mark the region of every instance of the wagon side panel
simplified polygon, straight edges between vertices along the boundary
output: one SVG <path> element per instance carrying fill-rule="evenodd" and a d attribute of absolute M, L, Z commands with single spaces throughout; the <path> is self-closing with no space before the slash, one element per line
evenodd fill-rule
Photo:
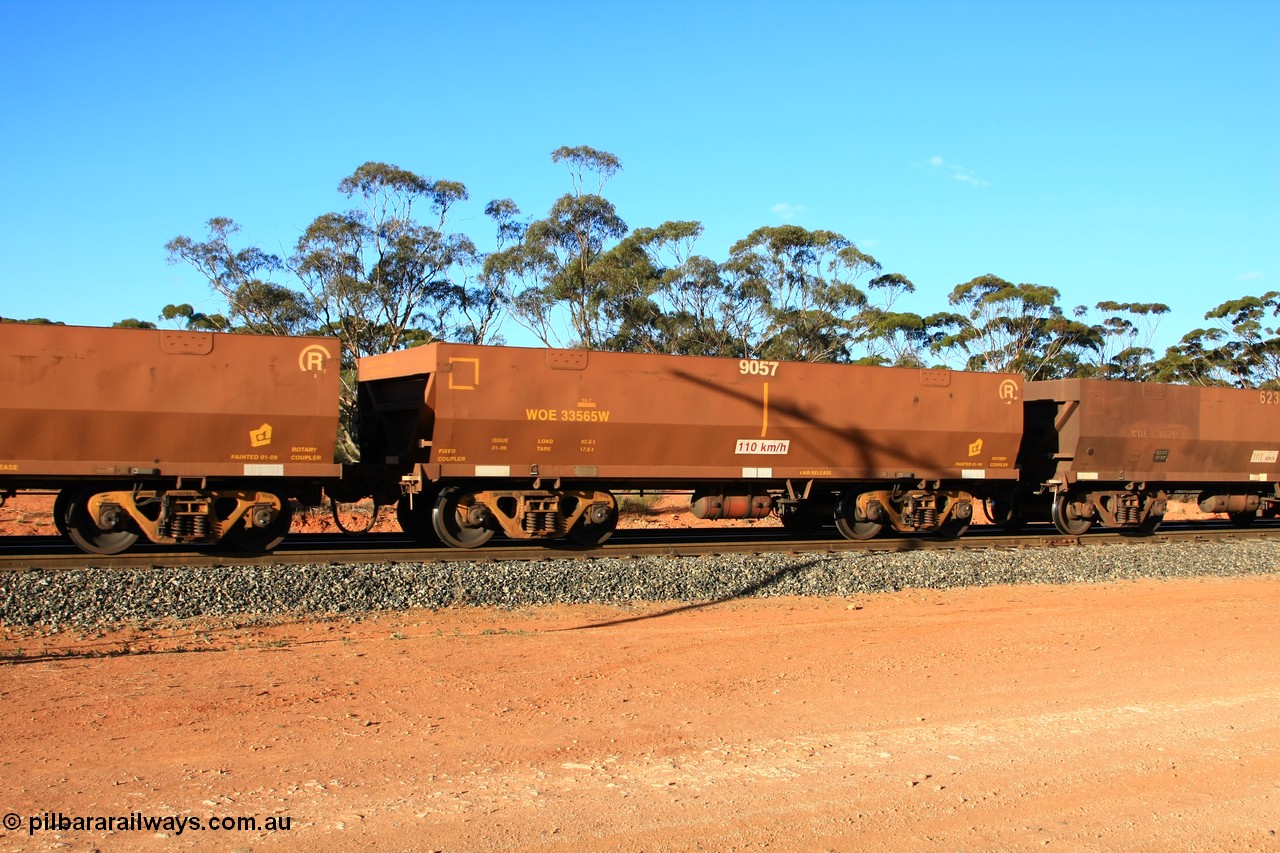
<path fill-rule="evenodd" d="M 1144 481 L 1178 483 L 1273 481 L 1277 478 L 1280 432 L 1274 425 L 1280 416 L 1280 397 L 1275 392 L 1096 380 L 1067 380 L 1026 383 L 1029 405 L 1048 404 L 1057 421 L 1051 426 L 1057 446 L 1052 446 L 1054 476 L 1061 480 Z"/>
<path fill-rule="evenodd" d="M 0 473 L 12 478 L 77 477 L 146 475 L 196 477 L 280 476 L 332 477 L 341 469 L 333 463 L 338 421 L 339 376 L 336 341 L 326 339 L 77 327 L 6 325 L 0 329 Z"/>
<path fill-rule="evenodd" d="M 430 444 L 414 458 L 434 477 L 526 477 L 644 481 L 720 480 L 746 478 L 919 479 L 1012 478 L 1022 422 L 1020 377 L 1006 375 L 743 360 L 511 348 L 485 348 L 441 344 L 429 361 L 409 353 L 395 353 L 361 361 L 361 381 L 386 383 L 430 368 L 433 377 L 420 380 L 430 417 L 430 436 L 418 432 L 417 442 Z"/>

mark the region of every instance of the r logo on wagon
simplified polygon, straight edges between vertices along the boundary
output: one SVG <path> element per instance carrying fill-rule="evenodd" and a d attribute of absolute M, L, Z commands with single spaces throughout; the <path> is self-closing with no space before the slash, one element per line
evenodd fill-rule
<path fill-rule="evenodd" d="M 327 361 L 332 357 L 325 346 L 318 344 L 313 344 L 305 347 L 300 351 L 298 362 L 300 371 L 305 372 L 319 373 L 324 372 Z"/>

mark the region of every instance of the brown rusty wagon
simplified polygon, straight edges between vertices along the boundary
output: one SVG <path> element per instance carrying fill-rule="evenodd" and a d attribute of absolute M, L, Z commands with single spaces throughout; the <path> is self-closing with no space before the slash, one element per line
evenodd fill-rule
<path fill-rule="evenodd" d="M 397 511 L 403 528 L 420 540 L 474 548 L 499 531 L 518 539 L 568 538 L 587 545 L 605 541 L 617 520 L 615 489 L 691 490 L 693 512 L 703 518 L 753 518 L 777 512 L 790 530 L 806 531 L 831 520 L 847 538 L 870 538 L 888 526 L 898 531 L 958 535 L 970 524 L 974 502 L 1003 491 L 1017 476 L 1015 461 L 1022 425 L 1022 379 L 1013 375 L 751 360 L 436 344 L 359 360 L 362 462 L 384 466 L 403 494 Z"/>
<path fill-rule="evenodd" d="M 288 531 L 293 502 L 317 505 L 324 498 L 395 503 L 400 526 L 419 542 L 471 548 L 500 533 L 515 540 L 566 539 L 588 547 L 608 540 L 617 522 L 617 491 L 682 491 L 700 519 L 745 519 L 776 514 L 797 535 L 831 523 L 847 538 L 867 539 L 887 530 L 957 537 L 968 527 L 978 501 L 1000 523 L 1043 517 L 1071 536 L 1095 525 L 1150 531 L 1160 522 L 1170 494 L 1193 493 L 1207 512 L 1225 512 L 1239 525 L 1280 508 L 1280 437 L 1270 420 L 1280 409 L 1278 392 L 1081 380 L 1024 383 L 1018 375 L 720 358 L 631 354 L 437 343 L 359 360 L 356 428 L 362 459 L 345 467 L 333 463 L 340 408 L 338 346 L 333 339 L 5 324 L 0 329 L 0 496 L 28 488 L 57 492 L 54 523 L 86 552 L 117 553 L 142 538 L 158 543 L 270 550 Z"/>
<path fill-rule="evenodd" d="M 1277 507 L 1277 482 L 1280 478 L 1280 392 L 1095 380 L 1069 379 L 1026 383 L 1026 434 L 1020 458 L 1024 484 L 1039 494 L 1024 494 L 1024 505 L 1047 513 L 1059 532 L 1077 536 L 1096 523 L 1115 528 L 1152 531 L 1162 520 L 1167 499 L 1174 493 L 1193 493 L 1204 511 L 1226 513 L 1237 525 L 1249 525 L 1260 513 L 1274 517 Z"/>
<path fill-rule="evenodd" d="M 333 458 L 338 424 L 338 349 L 336 340 L 195 332 L 7 324 L 0 326 L 0 496 L 21 489 L 57 490 L 54 524 L 84 551 L 103 554 L 119 553 L 141 538 L 163 544 L 224 544 L 238 549 L 269 550 L 290 528 L 291 498 L 318 503 L 321 483 L 341 473 Z"/>

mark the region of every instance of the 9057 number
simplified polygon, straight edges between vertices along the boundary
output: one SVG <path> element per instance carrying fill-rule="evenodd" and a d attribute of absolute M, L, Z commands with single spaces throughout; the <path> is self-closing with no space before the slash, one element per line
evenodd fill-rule
<path fill-rule="evenodd" d="M 739 361 L 739 373 L 742 375 L 775 376 L 779 365 L 778 361 L 751 360 L 745 359 Z"/>

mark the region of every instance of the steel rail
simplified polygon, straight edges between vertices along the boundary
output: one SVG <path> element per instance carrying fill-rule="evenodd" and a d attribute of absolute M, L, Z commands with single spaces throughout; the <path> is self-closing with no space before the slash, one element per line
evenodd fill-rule
<path fill-rule="evenodd" d="M 845 540 L 833 531 L 827 536 L 796 538 L 777 527 L 661 530 L 621 530 L 604 546 L 590 549 L 574 548 L 561 542 L 544 545 L 497 540 L 477 549 L 426 548 L 399 534 L 377 533 L 354 537 L 329 534 L 296 534 L 269 555 L 255 555 L 218 551 L 172 550 L 144 544 L 117 556 L 86 555 L 57 536 L 5 537 L 0 542 L 0 571 L 69 570 L 88 567 L 130 569 L 177 566 L 194 567 L 235 565 L 382 564 L 437 562 L 491 562 L 572 559 L 663 557 L 696 557 L 721 554 L 794 554 L 1044 548 L 1095 545 L 1155 545 L 1171 542 L 1212 542 L 1276 537 L 1280 532 L 1280 521 L 1262 521 L 1248 528 L 1236 528 L 1225 522 L 1170 523 L 1151 535 L 1097 530 L 1077 536 L 1064 536 L 1049 525 L 1031 525 L 1016 534 L 977 527 L 958 539 L 888 536 L 862 541 Z"/>

